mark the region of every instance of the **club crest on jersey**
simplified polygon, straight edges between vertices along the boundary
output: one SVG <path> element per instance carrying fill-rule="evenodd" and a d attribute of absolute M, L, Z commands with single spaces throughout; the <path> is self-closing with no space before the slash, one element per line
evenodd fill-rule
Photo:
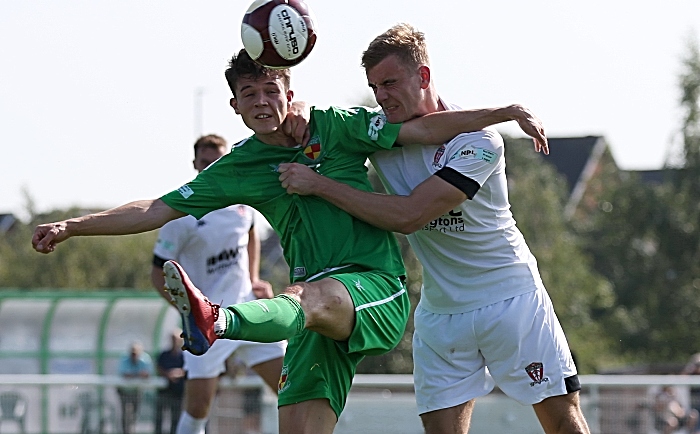
<path fill-rule="evenodd" d="M 533 381 L 529 383 L 532 388 L 534 385 L 549 381 L 549 378 L 543 376 L 543 363 L 539 362 L 534 362 L 525 367 L 525 371 Z"/>
<path fill-rule="evenodd" d="M 281 393 L 288 389 L 290 385 L 290 382 L 288 378 L 288 366 L 284 365 L 281 372 L 280 378 L 278 384 L 278 393 Z"/>
<path fill-rule="evenodd" d="M 305 147 L 303 152 L 305 157 L 314 162 L 318 161 L 323 156 L 323 152 L 321 148 L 321 141 L 318 136 L 313 136 L 309 142 L 309 144 Z"/>
<path fill-rule="evenodd" d="M 434 155 L 433 164 L 432 162 L 433 167 L 438 168 L 442 168 L 443 165 L 440 162 L 445 152 L 445 146 L 441 145 L 437 150 Z"/>
<path fill-rule="evenodd" d="M 374 141 L 378 140 L 379 133 L 384 127 L 386 123 L 386 118 L 384 114 L 378 114 L 371 118 L 368 130 L 368 135 L 371 140 Z"/>

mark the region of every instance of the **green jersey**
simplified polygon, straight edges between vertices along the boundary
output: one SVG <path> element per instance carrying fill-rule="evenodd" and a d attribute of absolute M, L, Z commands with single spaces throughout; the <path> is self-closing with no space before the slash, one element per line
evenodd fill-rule
<path fill-rule="evenodd" d="M 293 162 L 307 165 L 323 175 L 365 191 L 372 191 L 365 164 L 368 156 L 377 150 L 391 148 L 396 141 L 400 125 L 387 123 L 382 115 L 361 108 L 346 110 L 332 107 L 326 110 L 312 109 L 310 123 L 311 140 L 307 146 L 290 148 L 264 144 L 253 136 L 237 144 L 231 151 L 198 175 L 194 180 L 160 198 L 170 207 L 199 218 L 212 211 L 234 204 L 247 204 L 257 209 L 268 221 L 280 238 L 286 260 L 290 267 L 290 281 L 302 281 L 316 278 L 319 274 L 368 270 L 380 270 L 397 276 L 405 273 L 398 245 L 394 235 L 357 219 L 326 201 L 314 196 L 289 195 L 281 185 L 277 168 L 280 164 Z"/>

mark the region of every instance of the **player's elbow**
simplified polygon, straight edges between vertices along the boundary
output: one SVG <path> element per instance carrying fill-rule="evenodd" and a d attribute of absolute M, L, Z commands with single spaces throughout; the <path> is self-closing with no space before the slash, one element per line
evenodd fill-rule
<path fill-rule="evenodd" d="M 394 220 L 392 226 L 391 231 L 399 233 L 406 235 L 410 234 L 419 230 L 424 226 L 424 222 L 422 220 L 422 214 L 415 212 L 407 212 L 409 213 L 404 213 L 398 218 Z"/>

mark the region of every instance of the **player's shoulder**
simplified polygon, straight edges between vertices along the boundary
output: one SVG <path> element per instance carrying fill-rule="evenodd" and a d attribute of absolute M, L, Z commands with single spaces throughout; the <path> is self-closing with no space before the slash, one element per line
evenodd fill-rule
<path fill-rule="evenodd" d="M 458 134 L 452 141 L 448 142 L 448 147 L 461 146 L 474 146 L 496 148 L 503 148 L 503 138 L 493 127 L 488 127 L 481 130 L 473 132 Z"/>

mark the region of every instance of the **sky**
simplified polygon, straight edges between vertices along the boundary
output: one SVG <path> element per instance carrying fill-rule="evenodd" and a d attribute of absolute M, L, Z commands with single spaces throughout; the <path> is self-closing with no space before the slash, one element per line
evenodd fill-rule
<path fill-rule="evenodd" d="M 137 199 L 156 198 L 193 178 L 192 145 L 200 134 L 216 133 L 235 143 L 250 134 L 228 104 L 230 94 L 223 76 L 229 57 L 241 48 L 240 23 L 250 1 L 121 0 L 117 2 L 79 1 L 0 0 L 0 212 L 26 217 L 29 204 L 38 212 L 71 207 L 108 208 Z M 626 0 L 573 2 L 541 0 L 460 1 L 450 0 L 306 0 L 315 14 L 318 39 L 311 56 L 291 71 L 295 98 L 320 106 L 353 106 L 372 98 L 360 62 L 361 53 L 374 37 L 400 21 L 410 23 L 426 34 L 431 59 L 432 77 L 442 98 L 468 109 L 522 103 L 540 116 L 550 137 L 604 136 L 619 167 L 629 170 L 661 168 L 681 125 L 678 79 L 690 37 L 700 39 L 700 0 L 668 0 L 662 3 Z M 497 126 L 503 134 L 522 136 L 514 121 Z"/>

